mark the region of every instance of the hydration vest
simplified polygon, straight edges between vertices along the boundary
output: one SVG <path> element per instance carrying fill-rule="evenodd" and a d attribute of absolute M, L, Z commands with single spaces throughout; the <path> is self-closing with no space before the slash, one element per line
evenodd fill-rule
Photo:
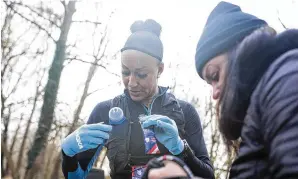
<path fill-rule="evenodd" d="M 146 165 L 149 160 L 156 157 L 170 153 L 167 148 L 157 141 L 158 147 L 160 151 L 160 154 L 145 154 L 145 150 L 144 137 L 142 129 L 138 117 L 144 114 L 145 108 L 139 103 L 132 101 L 128 94 L 123 94 L 118 96 L 111 100 L 111 107 L 119 107 L 123 110 L 126 120 L 121 124 L 113 126 L 113 130 L 111 132 L 110 137 L 106 145 L 108 149 L 107 155 L 110 163 L 111 175 L 112 179 L 116 174 L 118 176 L 131 174 L 131 166 L 139 166 Z M 156 98 L 161 98 L 161 103 L 154 105 L 158 105 L 155 111 L 150 111 L 151 114 L 158 114 L 162 115 L 167 116 L 175 121 L 178 128 L 179 134 L 182 139 L 184 138 L 185 130 L 184 132 L 185 121 L 183 112 L 180 106 L 178 101 L 172 93 L 166 93 L 167 88 L 161 87 L 161 92 Z M 153 99 L 152 106 L 154 103 Z"/>

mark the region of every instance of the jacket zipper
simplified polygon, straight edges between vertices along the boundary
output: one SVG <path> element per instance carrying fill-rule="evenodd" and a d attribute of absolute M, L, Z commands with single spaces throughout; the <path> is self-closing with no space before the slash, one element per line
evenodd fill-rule
<path fill-rule="evenodd" d="M 156 95 L 153 99 L 151 105 L 150 103 L 148 110 L 147 108 L 144 104 L 143 106 L 145 110 L 146 112 L 147 117 L 148 116 L 151 115 L 152 108 L 154 103 L 157 98 L 165 94 L 167 90 L 166 90 L 160 94 Z"/>

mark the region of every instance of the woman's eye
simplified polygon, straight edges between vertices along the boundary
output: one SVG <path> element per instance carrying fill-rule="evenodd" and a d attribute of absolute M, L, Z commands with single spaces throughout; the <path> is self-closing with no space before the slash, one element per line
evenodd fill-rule
<path fill-rule="evenodd" d="M 128 71 L 122 71 L 122 75 L 125 76 L 129 76 L 130 74 L 130 72 Z"/>
<path fill-rule="evenodd" d="M 138 78 L 143 79 L 147 77 L 147 74 L 138 74 L 140 73 L 137 74 Z"/>
<path fill-rule="evenodd" d="M 213 72 L 215 73 L 210 73 L 207 77 L 207 82 L 208 84 L 212 84 L 212 82 L 218 82 L 219 78 L 219 72 Z"/>
<path fill-rule="evenodd" d="M 212 74 L 211 77 L 211 81 L 215 82 L 213 81 L 217 82 L 219 79 L 219 74 L 220 73 L 216 72 Z"/>

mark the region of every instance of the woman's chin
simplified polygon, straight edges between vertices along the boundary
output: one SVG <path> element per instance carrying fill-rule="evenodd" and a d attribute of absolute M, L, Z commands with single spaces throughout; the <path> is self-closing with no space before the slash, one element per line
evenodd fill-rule
<path fill-rule="evenodd" d="M 131 99 L 136 102 L 139 102 L 143 100 L 144 98 L 142 96 L 138 96 L 130 94 Z"/>

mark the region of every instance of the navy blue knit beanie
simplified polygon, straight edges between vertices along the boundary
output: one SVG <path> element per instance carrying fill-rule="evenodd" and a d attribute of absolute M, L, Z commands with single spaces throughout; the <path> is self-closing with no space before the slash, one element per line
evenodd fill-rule
<path fill-rule="evenodd" d="M 132 33 L 127 40 L 124 46 L 121 50 L 121 52 L 125 51 L 126 50 L 136 50 L 147 54 L 159 60 L 160 61 L 162 61 L 163 55 L 163 45 L 159 37 L 161 32 L 161 26 L 155 21 L 151 19 L 149 19 L 144 22 L 142 21 L 137 21 L 132 24 L 130 29 Z"/>
<path fill-rule="evenodd" d="M 202 71 L 205 64 L 210 60 L 220 54 L 226 52 L 232 48 L 255 30 L 261 27 L 266 25 L 266 22 L 250 14 L 242 12 L 239 6 L 226 2 L 222 1 L 216 6 L 210 14 L 205 25 L 203 32 L 197 45 L 195 58 L 196 64 L 196 70 L 202 79 Z"/>

